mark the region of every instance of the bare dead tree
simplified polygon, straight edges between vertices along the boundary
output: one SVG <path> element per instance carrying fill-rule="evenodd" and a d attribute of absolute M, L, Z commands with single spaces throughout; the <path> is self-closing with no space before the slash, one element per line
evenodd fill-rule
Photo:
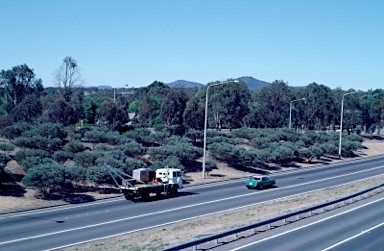
<path fill-rule="evenodd" d="M 59 87 L 59 89 L 61 93 L 67 102 L 71 101 L 72 92 L 73 94 L 73 89 L 75 84 L 80 84 L 82 81 L 81 77 L 80 70 L 76 61 L 76 60 L 71 57 L 68 56 L 64 58 L 62 66 L 55 72 L 55 78 Z"/>

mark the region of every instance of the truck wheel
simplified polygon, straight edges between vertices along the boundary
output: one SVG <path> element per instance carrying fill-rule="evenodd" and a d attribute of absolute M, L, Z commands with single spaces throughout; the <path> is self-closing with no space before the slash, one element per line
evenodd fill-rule
<path fill-rule="evenodd" d="M 141 194 L 141 200 L 144 201 L 148 201 L 150 197 L 149 194 L 150 193 L 145 193 Z"/>
<path fill-rule="evenodd" d="M 132 200 L 134 197 L 130 195 L 126 195 L 125 198 L 127 200 Z"/>
<path fill-rule="evenodd" d="M 263 185 L 260 184 L 259 187 L 260 191 L 261 190 L 263 189 Z"/>
<path fill-rule="evenodd" d="M 171 190 L 171 197 L 177 197 L 178 195 L 178 188 L 176 187 L 172 187 Z"/>

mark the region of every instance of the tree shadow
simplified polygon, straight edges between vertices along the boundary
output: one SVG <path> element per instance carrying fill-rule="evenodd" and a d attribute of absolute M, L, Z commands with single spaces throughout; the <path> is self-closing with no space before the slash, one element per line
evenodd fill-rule
<path fill-rule="evenodd" d="M 71 194 L 64 197 L 61 197 L 61 199 L 71 204 L 78 204 L 88 202 L 92 202 L 97 200 L 92 196 L 84 194 Z"/>
<path fill-rule="evenodd" d="M 1 185 L 0 186 L 0 196 L 20 197 L 23 197 L 26 192 L 26 190 L 21 186 L 15 183 L 6 183 Z"/>
<path fill-rule="evenodd" d="M 383 141 L 384 139 L 384 137 L 377 135 L 365 135 L 361 137 L 373 140 L 378 140 Z"/>

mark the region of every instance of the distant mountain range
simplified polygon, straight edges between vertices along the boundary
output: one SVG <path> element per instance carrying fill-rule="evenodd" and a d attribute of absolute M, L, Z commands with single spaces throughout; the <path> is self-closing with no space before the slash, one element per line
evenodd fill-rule
<path fill-rule="evenodd" d="M 178 80 L 171 83 L 165 84 L 167 86 L 171 88 L 200 88 L 204 87 L 204 84 L 193 82 L 188 81 L 184 80 Z"/>
<path fill-rule="evenodd" d="M 248 86 L 249 90 L 254 91 L 262 89 L 264 87 L 269 85 L 270 83 L 264 81 L 258 80 L 252 77 L 248 77 L 247 76 L 238 78 L 240 80 L 244 82 Z M 205 86 L 204 84 L 182 80 L 178 80 L 176 81 L 171 83 L 165 84 L 171 88 L 201 88 Z"/>

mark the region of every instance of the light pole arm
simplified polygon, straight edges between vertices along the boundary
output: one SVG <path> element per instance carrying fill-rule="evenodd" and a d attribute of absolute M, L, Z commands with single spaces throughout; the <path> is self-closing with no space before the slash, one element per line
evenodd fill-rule
<path fill-rule="evenodd" d="M 301 98 L 301 99 L 294 100 L 290 102 L 290 109 L 289 124 L 289 129 L 291 129 L 291 118 L 292 104 L 297 101 L 304 100 L 305 100 L 305 98 Z"/>
<path fill-rule="evenodd" d="M 206 142 L 207 128 L 207 124 L 208 106 L 208 98 L 209 88 L 214 86 L 221 85 L 228 83 L 237 83 L 240 81 L 238 80 L 231 80 L 229 81 L 222 82 L 220 83 L 212 84 L 207 86 L 206 95 L 205 106 L 205 110 L 204 129 L 204 137 L 203 154 L 202 173 L 202 178 L 205 179 L 206 160 Z"/>

